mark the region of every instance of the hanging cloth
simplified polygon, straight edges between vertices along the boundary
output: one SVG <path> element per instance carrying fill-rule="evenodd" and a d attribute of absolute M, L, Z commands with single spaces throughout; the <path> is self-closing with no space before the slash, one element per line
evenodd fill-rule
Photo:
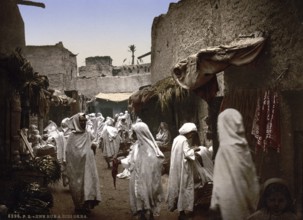
<path fill-rule="evenodd" d="M 255 60 L 262 50 L 266 39 L 263 35 L 263 33 L 257 32 L 252 34 L 239 36 L 228 44 L 219 45 L 219 46 L 203 48 L 196 53 L 191 55 L 175 64 L 172 70 L 172 77 L 182 88 L 192 90 L 207 102 L 210 102 L 215 97 L 218 90 L 218 85 L 216 77 L 216 74 L 223 71 L 231 65 L 240 66 L 250 63 Z"/>
<path fill-rule="evenodd" d="M 273 91 L 267 90 L 264 95 L 258 98 L 258 101 L 253 122 L 252 130 L 252 134 L 256 139 L 256 149 L 257 151 L 261 149 L 266 152 L 270 148 L 274 149 L 278 152 L 280 152 L 281 143 L 280 138 L 280 115 L 279 96 L 277 92 Z"/>

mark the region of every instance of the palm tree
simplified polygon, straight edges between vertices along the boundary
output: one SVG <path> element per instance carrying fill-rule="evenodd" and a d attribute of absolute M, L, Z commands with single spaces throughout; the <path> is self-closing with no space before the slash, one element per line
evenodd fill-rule
<path fill-rule="evenodd" d="M 132 54 L 132 65 L 134 65 L 134 56 L 135 58 L 134 53 L 136 50 L 136 49 L 135 45 L 130 45 L 129 48 L 129 52 L 133 53 Z"/>

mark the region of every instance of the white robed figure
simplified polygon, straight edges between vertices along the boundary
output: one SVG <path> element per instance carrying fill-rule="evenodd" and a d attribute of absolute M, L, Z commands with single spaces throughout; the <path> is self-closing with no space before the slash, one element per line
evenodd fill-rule
<path fill-rule="evenodd" d="M 63 131 L 60 131 L 57 126 L 53 121 L 49 121 L 49 124 L 45 127 L 44 132 L 47 132 L 48 138 L 47 142 L 53 139 L 55 142 L 57 159 L 60 165 L 61 171 L 61 176 L 63 181 L 63 186 L 67 186 L 66 169 L 66 140 L 67 140 L 64 135 Z"/>
<path fill-rule="evenodd" d="M 227 220 L 242 220 L 247 218 L 256 208 L 259 191 L 259 185 L 256 173 L 255 167 L 245 135 L 245 131 L 241 114 L 236 109 L 227 109 L 219 114 L 218 120 L 219 148 L 215 160 L 213 183 L 213 189 L 210 209 L 221 212 L 222 219 Z"/>
<path fill-rule="evenodd" d="M 121 139 L 119 135 L 118 130 L 117 128 L 113 126 L 113 121 L 111 118 L 107 118 L 105 125 L 101 133 L 101 142 L 100 146 L 104 157 L 107 163 L 109 169 L 110 167 L 110 161 L 114 158 L 116 158 L 119 152 L 120 148 Z"/>
<path fill-rule="evenodd" d="M 97 119 L 96 117 L 97 125 L 97 129 L 95 137 L 95 138 L 94 142 L 95 141 L 98 147 L 100 144 L 101 138 L 101 134 L 105 125 L 105 119 L 102 114 L 103 113 L 98 112 L 100 113 L 97 113 Z"/>
<path fill-rule="evenodd" d="M 195 185 L 194 181 L 195 159 L 195 151 L 201 150 L 198 148 L 192 148 L 189 141 L 192 137 L 197 131 L 196 125 L 193 123 L 188 122 L 188 123 L 183 124 L 179 131 L 179 135 L 174 139 L 171 152 L 171 158 L 168 185 L 167 197 L 168 209 L 171 211 L 178 210 L 180 214 L 179 219 L 185 219 L 186 215 L 185 211 L 193 212 L 194 202 L 194 193 Z"/>
<path fill-rule="evenodd" d="M 44 132 L 46 132 L 49 138 L 54 138 L 55 141 L 57 154 L 57 158 L 60 164 L 61 164 L 66 161 L 65 149 L 66 147 L 66 140 L 63 133 L 59 131 L 57 126 L 53 121 L 49 121 L 49 124 L 44 128 Z"/>
<path fill-rule="evenodd" d="M 92 137 L 90 133 L 86 131 L 86 119 L 84 113 L 78 113 L 71 118 L 69 123 L 72 127 L 72 131 L 67 141 L 66 150 L 66 169 L 69 180 L 69 184 L 70 190 L 75 207 L 75 212 L 85 213 L 89 212 L 90 209 L 97 205 L 101 201 L 100 184 L 93 150 L 91 149 L 92 143 Z"/>
<path fill-rule="evenodd" d="M 161 203 L 163 196 L 163 191 L 161 181 L 161 173 L 164 156 L 157 145 L 147 125 L 143 122 L 138 122 L 132 126 L 133 132 L 133 138 L 138 140 L 134 144 L 129 156 L 121 161 L 122 165 L 130 170 L 131 174 L 130 179 L 129 191 L 130 195 L 130 201 L 131 209 L 134 214 L 140 214 L 142 220 L 148 210 L 151 216 L 159 214 L 160 210 Z"/>

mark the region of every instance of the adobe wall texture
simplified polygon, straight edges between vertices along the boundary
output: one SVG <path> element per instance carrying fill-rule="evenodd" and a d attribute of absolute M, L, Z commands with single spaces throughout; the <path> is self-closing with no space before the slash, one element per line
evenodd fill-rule
<path fill-rule="evenodd" d="M 227 4 L 227 2 L 223 5 L 222 16 L 222 26 L 227 40 L 236 34 L 242 32 L 252 32 L 256 30 L 266 31 L 268 38 L 264 50 L 259 58 L 257 63 L 241 68 L 233 68 L 227 69 L 225 75 L 228 86 L 233 87 L 240 84 L 244 87 L 256 87 L 279 86 L 280 90 L 299 89 L 303 88 L 303 76 L 301 72 L 303 65 L 300 61 L 303 54 L 303 26 L 302 24 L 303 20 L 302 15 L 303 9 L 303 5 L 299 0 L 283 1 L 259 0 L 255 1 L 231 1 L 232 4 Z M 281 82 L 278 81 L 281 76 Z"/>
<path fill-rule="evenodd" d="M 86 66 L 97 65 L 99 64 L 104 65 L 112 65 L 112 60 L 110 56 L 96 56 L 94 57 L 87 57 L 85 60 L 85 62 Z"/>
<path fill-rule="evenodd" d="M 155 82 L 167 76 L 170 76 L 172 67 L 179 61 L 194 53 L 198 52 L 203 47 L 215 45 L 219 42 L 220 30 L 220 22 L 217 12 L 213 10 L 210 4 L 210 1 L 200 0 L 184 0 L 177 3 L 171 3 L 167 14 L 155 18 L 152 27 L 152 45 L 151 62 L 152 82 Z"/>
<path fill-rule="evenodd" d="M 138 90 L 142 86 L 151 84 L 150 64 L 127 65 L 117 66 L 111 66 L 111 58 L 108 56 L 101 57 L 97 57 L 92 57 L 86 58 L 86 66 L 79 67 L 79 77 L 75 78 L 75 83 L 77 90 L 86 96 L 91 98 L 101 92 L 106 93 L 131 93 Z"/>
<path fill-rule="evenodd" d="M 143 63 L 145 64 L 129 65 L 115 66 L 113 70 L 113 75 L 116 76 L 127 76 L 132 75 L 143 74 L 150 73 L 150 63 Z"/>
<path fill-rule="evenodd" d="M 27 46 L 24 50 L 24 55 L 28 61 L 29 60 L 35 71 L 42 75 L 47 75 L 49 79 L 50 84 L 49 88 L 61 90 L 61 91 L 68 90 L 74 90 L 75 88 L 73 79 L 77 76 L 77 64 L 76 55 L 75 55 L 69 51 L 63 46 L 62 42 L 55 45 L 39 46 Z"/>
<path fill-rule="evenodd" d="M 150 63 L 131 65 L 112 66 L 110 63 L 102 62 L 91 62 L 93 61 L 91 58 L 90 62 L 86 62 L 86 66 L 83 66 L 79 67 L 79 76 L 93 77 L 110 76 L 126 76 L 142 74 L 150 73 Z"/>
<path fill-rule="evenodd" d="M 93 57 L 87 57 L 85 60 L 85 66 L 83 66 L 79 67 L 79 76 L 85 76 L 89 77 L 100 76 L 112 76 L 112 72 L 113 68 L 112 64 L 112 60 L 110 56 L 97 56 Z"/>
<path fill-rule="evenodd" d="M 61 91 L 72 90 L 77 90 L 84 95 L 90 98 L 101 92 L 106 93 L 120 93 L 118 92 L 130 93 L 138 90 L 142 86 L 151 84 L 150 64 L 144 64 L 123 66 L 115 67 L 117 76 L 113 76 L 113 67 L 111 64 L 111 59 L 109 56 L 101 57 L 88 57 L 86 60 L 86 66 L 79 67 L 79 76 L 77 76 L 77 66 L 76 55 L 73 54 L 63 46 L 62 42 L 55 45 L 37 46 L 26 46 L 24 53 L 27 60 L 30 61 L 35 71 L 42 75 L 47 75 L 49 79 L 51 89 L 57 89 Z"/>
<path fill-rule="evenodd" d="M 76 81 L 76 86 L 78 91 L 85 95 L 85 96 L 92 97 L 96 95 L 101 92 L 106 93 L 131 93 L 138 90 L 140 86 L 149 85 L 151 82 L 151 76 L 148 72 L 147 74 L 134 75 L 128 76 L 112 76 L 100 77 L 82 78 L 78 77 Z"/>
<path fill-rule="evenodd" d="M 88 65 L 79 67 L 79 76 L 93 77 L 100 76 L 112 76 L 112 73 L 113 67 L 109 65 L 97 64 L 93 64 L 95 65 Z"/>
<path fill-rule="evenodd" d="M 286 89 L 301 88 L 303 83 L 303 76 L 301 72 L 303 65 L 301 58 L 303 54 L 303 27 L 302 23 L 303 5 L 299 0 L 282 1 L 260 0 L 253 1 L 247 0 L 240 1 L 236 0 L 182 0 L 177 3 L 171 3 L 167 14 L 155 18 L 152 27 L 152 62 L 151 66 L 152 78 L 153 83 L 171 74 L 171 68 L 179 61 L 192 54 L 196 53 L 201 49 L 210 46 L 215 46 L 228 43 L 240 34 L 248 34 L 257 31 L 265 31 L 269 37 L 263 52 L 257 65 L 227 70 L 225 76 L 227 83 L 230 87 L 235 86 L 235 84 L 245 87 L 260 87 L 274 84 L 274 81 L 288 68 L 286 72 L 281 86 Z"/>

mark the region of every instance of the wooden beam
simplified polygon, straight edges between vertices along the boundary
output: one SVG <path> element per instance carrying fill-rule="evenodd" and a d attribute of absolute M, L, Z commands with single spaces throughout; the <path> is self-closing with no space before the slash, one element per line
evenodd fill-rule
<path fill-rule="evenodd" d="M 139 59 L 140 59 L 151 54 L 151 52 L 149 52 L 147 53 L 142 55 L 136 58 Z"/>
<path fill-rule="evenodd" d="M 45 4 L 43 3 L 30 1 L 20 0 L 16 0 L 17 4 L 23 5 L 34 6 L 38 7 L 45 8 Z"/>

